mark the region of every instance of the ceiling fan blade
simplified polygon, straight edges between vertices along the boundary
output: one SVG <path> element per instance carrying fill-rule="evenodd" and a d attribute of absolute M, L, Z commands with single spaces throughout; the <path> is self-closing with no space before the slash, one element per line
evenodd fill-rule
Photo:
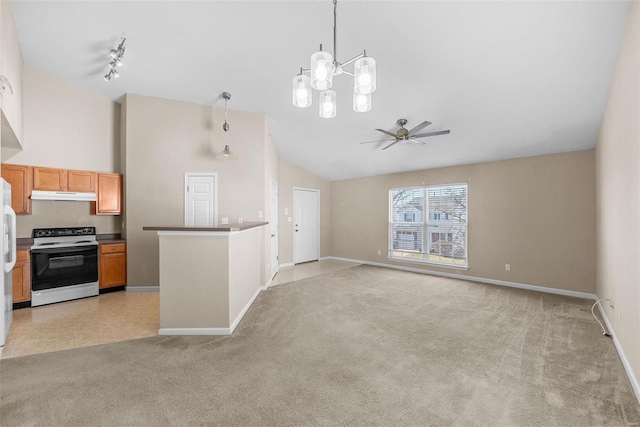
<path fill-rule="evenodd" d="M 411 135 L 410 137 L 411 139 L 418 138 L 428 137 L 433 136 L 449 134 L 451 130 L 442 130 L 444 131 L 439 131 L 429 132 L 421 134 Z"/>
<path fill-rule="evenodd" d="M 379 140 L 373 141 L 362 142 L 359 144 L 365 144 L 374 143 L 385 142 L 394 141 L 394 139 L 387 139 L 383 140 Z"/>
<path fill-rule="evenodd" d="M 381 149 L 384 150 L 385 150 L 398 143 L 400 141 L 399 139 L 397 140 L 392 143 L 388 145 Z"/>
<path fill-rule="evenodd" d="M 431 124 L 433 124 L 432 123 L 428 121 L 425 121 L 415 127 L 413 129 L 409 130 L 409 136 L 411 136 L 414 134 L 415 134 Z"/>
<path fill-rule="evenodd" d="M 396 135 L 396 134 L 382 129 L 374 129 L 378 131 L 394 137 L 395 139 Z"/>
<path fill-rule="evenodd" d="M 419 145 L 421 146 L 426 144 L 425 142 L 417 139 L 411 138 L 410 137 L 409 142 L 415 144 L 415 145 Z"/>

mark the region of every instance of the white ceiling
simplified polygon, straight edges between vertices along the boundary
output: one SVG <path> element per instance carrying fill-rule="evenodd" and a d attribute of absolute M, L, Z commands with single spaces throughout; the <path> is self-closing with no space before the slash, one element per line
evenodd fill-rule
<path fill-rule="evenodd" d="M 336 119 L 318 118 L 317 95 L 309 109 L 296 109 L 291 102 L 291 80 L 301 67 L 308 68 L 309 58 L 322 41 L 326 49 L 332 47 L 333 9 L 332 1 L 141 1 L 119 2 L 75 1 L 13 1 L 12 6 L 25 63 L 118 102 L 128 92 L 222 107 L 221 91 L 233 94 L 228 108 L 264 113 L 281 156 L 322 177 L 333 180 L 594 148 L 629 8 L 629 1 L 506 2 L 340 1 L 338 5 L 338 60 L 343 62 L 364 50 L 378 62 L 378 87 L 373 96 L 373 109 L 366 114 L 352 111 L 352 79 L 346 75 L 336 77 L 334 87 L 338 95 L 338 111 Z M 381 139 L 375 128 L 394 130 L 398 118 L 408 119 L 408 129 L 427 119 L 433 123 L 426 131 L 451 129 L 451 134 L 427 139 L 424 147 L 401 143 L 383 152 L 377 144 L 359 145 L 361 141 Z M 104 82 L 109 50 L 117 44 L 121 32 L 127 33 L 126 52 L 120 78 Z"/>

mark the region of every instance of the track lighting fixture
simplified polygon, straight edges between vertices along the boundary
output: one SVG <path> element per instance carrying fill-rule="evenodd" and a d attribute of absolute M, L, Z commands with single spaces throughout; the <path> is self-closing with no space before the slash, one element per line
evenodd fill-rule
<path fill-rule="evenodd" d="M 117 78 L 119 75 L 115 67 L 119 67 L 123 65 L 122 59 L 125 53 L 125 48 L 124 44 L 126 40 L 126 37 L 122 36 L 122 40 L 116 49 L 111 49 L 110 52 L 111 60 L 108 64 L 109 69 L 108 73 L 104 77 L 104 81 L 110 81 L 113 77 Z"/>
<path fill-rule="evenodd" d="M 323 118 L 332 118 L 336 116 L 336 103 L 337 95 L 335 91 L 331 90 L 334 76 L 345 74 L 354 77 L 353 108 L 355 112 L 365 112 L 371 110 L 371 95 L 376 89 L 376 63 L 374 59 L 366 55 L 366 51 L 341 64 L 337 59 L 337 44 L 336 40 L 337 28 L 337 0 L 333 0 L 334 7 L 333 56 L 329 52 L 324 51 L 321 43 L 319 51 L 312 55 L 309 69 L 300 69 L 300 73 L 293 78 L 293 105 L 299 108 L 306 108 L 312 105 L 312 89 L 320 91 L 319 115 Z M 343 67 L 354 62 L 354 73 L 346 71 Z"/>

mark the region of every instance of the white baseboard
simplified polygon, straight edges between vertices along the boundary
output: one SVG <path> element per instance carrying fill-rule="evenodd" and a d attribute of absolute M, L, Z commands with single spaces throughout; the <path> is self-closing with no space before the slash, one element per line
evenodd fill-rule
<path fill-rule="evenodd" d="M 279 264 L 279 268 L 281 268 L 290 267 L 294 265 L 292 262 L 290 263 L 285 263 Z"/>
<path fill-rule="evenodd" d="M 158 292 L 159 290 L 159 286 L 126 286 L 125 290 L 129 292 Z"/>
<path fill-rule="evenodd" d="M 640 404 L 640 384 L 631 367 L 617 338 L 614 330 L 605 313 L 600 301 L 598 301 L 597 305 L 601 315 L 606 325 L 608 331 L 611 336 L 613 342 L 616 349 L 621 360 L 628 377 L 630 381 L 636 397 Z"/>
<path fill-rule="evenodd" d="M 260 293 L 262 289 L 257 289 L 256 291 L 249 301 L 242 310 L 231 325 L 230 330 L 230 334 L 233 333 L 233 332 L 248 310 Z"/>
<path fill-rule="evenodd" d="M 262 291 L 267 290 L 271 284 L 273 278 L 270 278 L 267 283 L 259 288 Z"/>
<path fill-rule="evenodd" d="M 234 322 L 232 323 L 230 328 L 160 328 L 157 335 L 231 335 L 246 313 L 250 307 L 262 290 L 260 286 L 236 318 Z"/>
<path fill-rule="evenodd" d="M 326 257 L 320 257 L 318 261 L 320 261 L 329 260 L 333 258 L 334 257 L 328 256 L 324 256 Z"/>
<path fill-rule="evenodd" d="M 158 331 L 158 335 L 230 335 L 231 333 L 229 328 L 160 328 Z"/>
<path fill-rule="evenodd" d="M 457 279 L 497 285 L 502 286 L 522 289 L 555 294 L 574 297 L 586 299 L 595 300 L 596 296 L 595 294 L 533 285 L 514 282 L 463 275 L 415 268 L 375 262 L 360 260 L 338 257 L 328 257 L 328 258 L 342 261 L 376 266 L 395 269 L 412 272 L 439 276 Z"/>

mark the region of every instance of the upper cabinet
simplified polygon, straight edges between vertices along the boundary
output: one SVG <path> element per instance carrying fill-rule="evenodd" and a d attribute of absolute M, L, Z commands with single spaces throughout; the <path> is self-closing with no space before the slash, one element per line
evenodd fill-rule
<path fill-rule="evenodd" d="M 97 196 L 97 202 L 92 202 L 92 213 L 98 215 L 120 215 L 122 212 L 122 174 L 98 173 Z"/>
<path fill-rule="evenodd" d="M 67 190 L 73 192 L 96 192 L 97 178 L 98 174 L 95 172 L 68 170 L 67 173 Z"/>
<path fill-rule="evenodd" d="M 37 167 L 33 167 L 33 190 L 52 191 L 67 191 L 67 170 L 63 169 L 58 169 Z"/>
<path fill-rule="evenodd" d="M 121 174 L 48 168 L 32 166 L 8 164 L 4 163 L 0 167 L 2 176 L 12 187 L 12 206 L 17 214 L 31 214 L 31 200 L 32 190 L 47 191 L 84 193 L 96 193 L 96 201 L 91 203 L 91 213 L 97 215 L 122 215 L 123 191 L 123 178 Z"/>
<path fill-rule="evenodd" d="M 11 199 L 12 207 L 17 214 L 31 214 L 31 201 L 30 197 L 31 193 L 31 179 L 32 175 L 30 166 L 2 164 L 1 171 L 2 178 L 6 180 L 11 186 Z"/>
<path fill-rule="evenodd" d="M 2 115 L 2 161 L 16 154 L 22 150 L 23 127 L 23 108 L 22 77 L 23 59 L 12 13 L 11 2 L 7 1 L 0 1 L 0 75 L 7 79 L 0 84 L 2 94 L 0 98 Z"/>
<path fill-rule="evenodd" d="M 33 190 L 52 191 L 87 192 L 96 192 L 97 184 L 97 172 L 37 167 L 33 167 Z"/>

